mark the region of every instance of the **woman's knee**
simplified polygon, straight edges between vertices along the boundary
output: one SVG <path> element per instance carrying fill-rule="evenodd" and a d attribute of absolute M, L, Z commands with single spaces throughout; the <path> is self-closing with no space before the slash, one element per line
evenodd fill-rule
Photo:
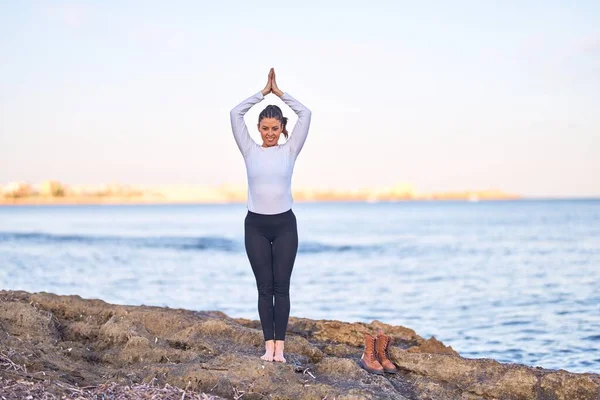
<path fill-rule="evenodd" d="M 262 282 L 257 285 L 258 292 L 260 296 L 273 296 L 275 292 L 274 286 L 273 283 L 269 282 Z"/>
<path fill-rule="evenodd" d="M 289 281 L 283 281 L 281 282 L 275 281 L 274 286 L 274 295 L 277 296 L 289 296 L 289 291 L 290 285 Z"/>

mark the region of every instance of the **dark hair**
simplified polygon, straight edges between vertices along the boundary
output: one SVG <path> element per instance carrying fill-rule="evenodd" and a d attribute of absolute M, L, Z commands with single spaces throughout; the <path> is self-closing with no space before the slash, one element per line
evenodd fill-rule
<path fill-rule="evenodd" d="M 288 118 L 283 116 L 281 109 L 276 105 L 269 105 L 259 114 L 259 123 L 264 118 L 274 118 L 280 121 L 283 126 L 282 132 L 287 140 L 288 136 L 288 132 L 286 128 L 286 123 L 287 125 Z"/>

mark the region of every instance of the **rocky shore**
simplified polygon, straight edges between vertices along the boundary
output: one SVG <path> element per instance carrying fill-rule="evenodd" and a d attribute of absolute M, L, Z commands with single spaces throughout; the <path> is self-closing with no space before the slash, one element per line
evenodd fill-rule
<path fill-rule="evenodd" d="M 600 398 L 600 375 L 571 373 L 564 370 L 549 370 L 514 364 L 503 364 L 490 359 L 466 359 L 434 338 L 424 339 L 408 328 L 388 325 L 376 320 L 368 324 L 290 317 L 286 342 L 286 364 L 260 360 L 264 347 L 259 321 L 232 318 L 218 311 L 195 311 L 147 306 L 131 306 L 113 305 L 97 299 L 84 299 L 79 296 L 62 296 L 43 292 L 35 293 L 2 290 L 0 296 L 0 390 L 5 398 L 13 398 L 25 384 L 58 398 L 126 398 L 115 395 L 100 397 L 98 390 L 116 390 L 117 385 L 146 393 L 142 398 L 151 398 L 148 390 L 164 390 L 163 398 L 236 399 L 442 399 L 446 400 L 533 399 L 596 400 Z M 356 364 L 362 353 L 364 333 L 375 333 L 379 328 L 394 338 L 390 356 L 400 369 L 399 374 L 382 376 L 369 374 Z M 36 395 L 31 398 L 53 398 Z"/>

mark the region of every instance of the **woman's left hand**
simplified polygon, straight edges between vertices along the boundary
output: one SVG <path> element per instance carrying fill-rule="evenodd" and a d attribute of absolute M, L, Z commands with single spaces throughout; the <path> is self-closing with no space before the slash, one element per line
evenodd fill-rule
<path fill-rule="evenodd" d="M 274 69 L 272 69 L 271 82 L 271 89 L 273 93 L 279 97 L 281 97 L 282 96 L 284 92 L 281 91 L 278 87 L 276 82 L 276 78 Z"/>

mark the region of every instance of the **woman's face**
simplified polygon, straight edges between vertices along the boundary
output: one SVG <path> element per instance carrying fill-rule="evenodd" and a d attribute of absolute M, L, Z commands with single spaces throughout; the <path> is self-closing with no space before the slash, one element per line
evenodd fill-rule
<path fill-rule="evenodd" d="M 264 118 L 258 123 L 258 128 L 260 133 L 263 141 L 263 147 L 269 147 L 274 146 L 278 144 L 279 137 L 282 131 L 282 124 L 278 119 L 274 118 Z"/>

